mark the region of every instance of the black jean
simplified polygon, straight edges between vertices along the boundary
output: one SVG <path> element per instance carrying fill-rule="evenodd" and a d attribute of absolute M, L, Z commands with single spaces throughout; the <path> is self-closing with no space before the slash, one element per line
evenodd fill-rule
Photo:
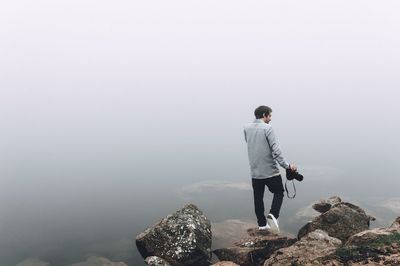
<path fill-rule="evenodd" d="M 278 219 L 284 195 L 284 190 L 281 175 L 263 179 L 256 179 L 252 178 L 252 183 L 254 199 L 255 212 L 257 220 L 259 226 L 266 226 L 266 218 L 264 212 L 265 211 L 264 206 L 264 202 L 263 200 L 264 196 L 265 186 L 267 186 L 270 192 L 273 193 L 273 198 L 271 206 L 270 213 L 274 215 Z"/>

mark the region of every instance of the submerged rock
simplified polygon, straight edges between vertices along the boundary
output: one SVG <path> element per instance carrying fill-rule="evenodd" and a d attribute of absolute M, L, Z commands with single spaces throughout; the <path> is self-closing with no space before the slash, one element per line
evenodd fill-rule
<path fill-rule="evenodd" d="M 254 226 L 254 221 L 249 220 L 230 219 L 219 222 L 211 222 L 212 240 L 212 248 L 215 249 L 231 246 L 240 239 L 248 236 L 247 229 Z"/>
<path fill-rule="evenodd" d="M 18 266 L 49 266 L 49 263 L 43 261 L 37 258 L 28 258 L 15 265 Z"/>
<path fill-rule="evenodd" d="M 311 232 L 305 236 L 299 241 L 295 243 L 291 246 L 283 248 L 278 250 L 265 261 L 264 266 L 277 265 L 318 265 L 318 259 L 330 254 L 336 251 L 336 250 L 342 243 L 339 239 L 331 237 L 325 232 L 318 229 L 312 232 Z"/>
<path fill-rule="evenodd" d="M 113 262 L 106 258 L 95 256 L 91 256 L 84 262 L 75 263 L 70 265 L 71 266 L 112 266 L 126 266 L 128 265 L 123 262 Z"/>
<path fill-rule="evenodd" d="M 333 205 L 332 208 L 327 211 L 319 216 L 315 218 L 300 229 L 298 233 L 298 237 L 299 239 L 303 237 L 309 233 L 318 229 L 325 231 L 331 236 L 339 239 L 345 241 L 352 235 L 365 230 L 369 229 L 369 224 L 372 216 L 367 215 L 364 210 L 357 206 L 353 204 L 345 202 L 340 202 Z"/>
<path fill-rule="evenodd" d="M 136 244 L 139 251 L 143 258 L 151 256 L 156 256 L 162 258 L 172 265 L 209 265 L 208 261 L 211 257 L 211 226 L 210 222 L 204 214 L 194 204 L 189 204 L 174 213 L 169 215 L 152 227 L 147 229 L 136 237 Z"/>
<path fill-rule="evenodd" d="M 266 230 L 261 231 L 255 228 L 247 229 L 248 236 L 234 243 L 234 246 L 223 248 L 217 249 L 213 251 L 217 256 L 220 260 L 224 260 L 231 261 L 242 266 L 253 265 L 262 265 L 266 258 L 268 258 L 275 250 L 292 245 L 296 240 L 295 238 L 291 238 L 286 236 L 281 236 Z"/>

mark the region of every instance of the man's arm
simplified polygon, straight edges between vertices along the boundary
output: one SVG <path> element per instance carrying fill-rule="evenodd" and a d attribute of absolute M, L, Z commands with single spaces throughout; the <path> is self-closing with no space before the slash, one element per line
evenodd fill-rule
<path fill-rule="evenodd" d="M 267 131 L 265 132 L 267 140 L 269 144 L 273 158 L 273 159 L 277 160 L 277 161 L 283 168 L 288 169 L 290 165 L 289 164 L 285 159 L 282 154 L 282 152 L 278 143 L 273 129 L 271 127 L 265 130 Z"/>
<path fill-rule="evenodd" d="M 247 137 L 245 129 L 244 130 L 244 136 L 246 143 L 247 141 Z"/>

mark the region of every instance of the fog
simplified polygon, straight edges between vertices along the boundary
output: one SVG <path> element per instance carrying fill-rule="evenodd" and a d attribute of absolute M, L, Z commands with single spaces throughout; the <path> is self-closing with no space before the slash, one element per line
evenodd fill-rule
<path fill-rule="evenodd" d="M 398 172 L 400 93 L 400 22 L 398 1 L 203 1 L 23 1 L 2 1 L 0 10 L 0 265 L 10 266 L 33 256 L 56 265 L 66 265 L 85 260 L 88 254 L 96 254 L 135 265 L 142 263 L 134 245 L 134 236 L 189 201 L 196 203 L 214 223 L 231 218 L 254 218 L 246 146 L 243 135 L 243 124 L 253 120 L 254 109 L 261 104 L 273 108 L 272 123 L 285 157 L 305 175 L 305 182 L 297 183 L 298 197 L 293 201 L 285 199 L 281 219 L 284 230 L 295 232 L 297 225 L 286 223 L 302 208 L 321 197 L 337 195 L 368 208 L 378 216 L 378 222 L 384 225 L 399 215 Z"/>

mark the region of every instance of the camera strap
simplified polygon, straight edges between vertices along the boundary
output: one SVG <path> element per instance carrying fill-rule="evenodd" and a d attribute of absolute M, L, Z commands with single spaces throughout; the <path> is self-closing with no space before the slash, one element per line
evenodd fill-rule
<path fill-rule="evenodd" d="M 294 190 L 294 195 L 292 196 L 290 196 L 288 191 L 287 184 L 288 180 L 286 180 L 285 184 L 285 188 L 287 195 L 288 198 L 293 199 L 295 198 L 296 194 L 296 190 L 294 182 L 294 180 L 290 180 L 292 181 L 292 183 Z"/>
<path fill-rule="evenodd" d="M 294 191 L 294 195 L 292 196 L 290 196 L 287 188 L 287 184 L 288 180 L 286 180 L 285 184 L 285 188 L 287 195 L 288 198 L 293 199 L 295 198 L 296 194 L 296 190 L 294 182 L 293 181 L 295 180 L 292 180 L 292 183 Z M 272 151 L 272 148 L 271 147 L 267 136 L 265 136 L 266 138 L 266 142 L 267 140 L 268 145 Z"/>

